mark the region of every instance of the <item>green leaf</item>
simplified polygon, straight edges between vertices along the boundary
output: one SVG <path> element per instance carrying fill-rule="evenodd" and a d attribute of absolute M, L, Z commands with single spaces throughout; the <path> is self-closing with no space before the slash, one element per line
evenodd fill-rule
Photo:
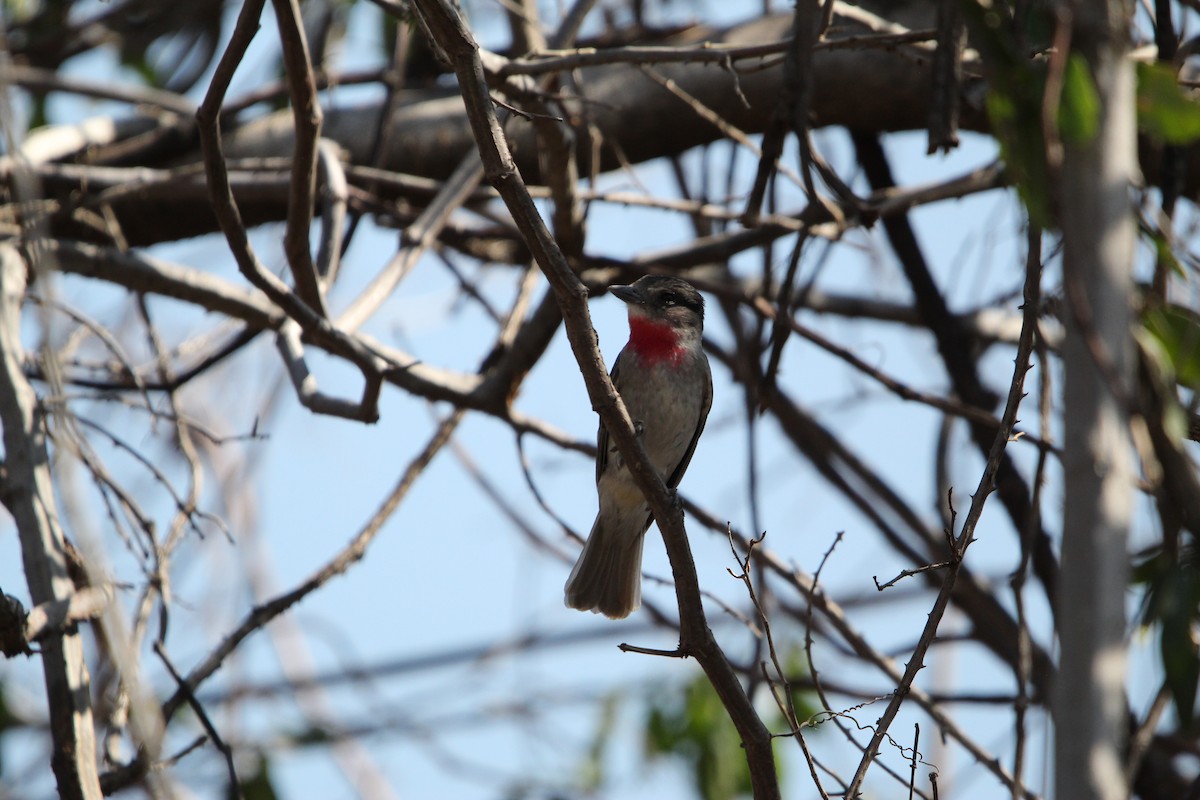
<path fill-rule="evenodd" d="M 1200 679 L 1200 655 L 1190 634 L 1200 598 L 1200 579 L 1195 570 L 1181 565 L 1170 571 L 1166 580 L 1159 590 L 1160 622 L 1160 650 L 1167 684 L 1171 690 L 1181 728 L 1188 729 L 1194 721 L 1197 684 Z"/>
<path fill-rule="evenodd" d="M 729 800 L 752 793 L 748 767 L 738 734 L 706 676 L 700 674 L 684 688 L 682 696 L 661 691 L 661 687 L 653 693 L 646 726 L 645 752 L 649 761 L 671 756 L 682 760 L 690 769 L 700 796 L 706 800 Z"/>
<path fill-rule="evenodd" d="M 1138 124 L 1142 131 L 1166 144 L 1179 145 L 1189 144 L 1200 139 L 1200 106 L 1178 84 L 1174 70 L 1168 65 L 1160 64 L 1138 63 L 1137 68 L 1138 87 L 1137 96 Z"/>
<path fill-rule="evenodd" d="M 602 788 L 604 780 L 604 755 L 608 745 L 613 737 L 620 698 L 618 692 L 606 696 L 601 706 L 601 714 L 595 737 L 580 770 L 581 774 L 581 786 L 586 793 L 593 794 Z"/>
<path fill-rule="evenodd" d="M 684 762 L 690 769 L 699 794 L 705 800 L 726 800 L 751 795 L 752 787 L 746 756 L 740 737 L 727 712 L 706 676 L 699 674 L 678 692 L 656 685 L 649 695 L 649 710 L 646 718 L 644 748 L 647 762 L 670 757 Z M 784 659 L 784 668 L 791 675 L 803 675 L 806 663 L 801 648 L 792 648 Z M 800 690 L 793 688 L 792 694 L 796 715 L 802 725 L 816 710 Z M 764 722 L 771 731 L 786 731 L 790 727 L 773 703 L 770 710 L 761 714 Z M 777 739 L 777 746 L 788 746 L 780 743 L 787 740 Z"/>
<path fill-rule="evenodd" d="M 1197 692 L 1197 684 L 1200 679 L 1200 659 L 1190 635 L 1190 616 L 1179 615 L 1163 622 L 1160 634 L 1160 651 L 1167 685 L 1171 691 L 1180 725 L 1184 731 L 1191 728 L 1195 718 L 1195 707 Z"/>
<path fill-rule="evenodd" d="M 252 776 L 239 778 L 239 786 L 243 800 L 278 800 L 278 795 L 274 788 L 270 772 L 270 764 L 267 758 L 260 756 L 257 770 Z M 232 787 L 228 787 L 227 797 L 235 799 L 238 795 Z"/>
<path fill-rule="evenodd" d="M 49 125 L 50 121 L 47 112 L 47 100 L 46 95 L 41 94 L 33 96 L 30 120 L 26 123 L 29 130 Z"/>
<path fill-rule="evenodd" d="M 1200 390 L 1200 315 L 1188 308 L 1172 304 L 1166 306 L 1151 308 L 1143 314 L 1143 326 L 1154 338 L 1161 347 L 1160 353 L 1165 357 L 1177 383 L 1195 390 Z"/>
<path fill-rule="evenodd" d="M 305 746 L 329 744 L 337 740 L 337 734 L 327 727 L 319 724 L 313 724 L 291 732 L 290 737 L 293 744 L 299 746 Z"/>
<path fill-rule="evenodd" d="M 12 712 L 7 703 L 6 697 L 5 684 L 0 681 L 0 734 L 25 727 L 28 724 L 22 719 Z"/>
<path fill-rule="evenodd" d="M 1093 140 L 1099 128 L 1101 109 L 1100 98 L 1085 59 L 1075 52 L 1069 56 L 1064 71 L 1062 93 L 1058 111 L 1058 123 L 1060 132 L 1064 140 L 1077 146 L 1085 146 Z"/>
<path fill-rule="evenodd" d="M 1041 124 L 1028 125 L 1029 118 L 1037 119 L 1040 114 L 1040 101 L 1030 96 L 1029 89 L 1013 89 L 1012 94 L 996 87 L 988 95 L 985 102 L 991 126 L 1000 146 L 1001 156 L 1032 222 L 1045 228 L 1051 224 L 1052 208 L 1049 176 L 1045 158 L 1045 144 Z M 1044 82 L 1044 75 L 1024 68 L 1023 73 L 1040 87 Z"/>
<path fill-rule="evenodd" d="M 1134 582 L 1147 584 L 1147 594 L 1141 618 L 1143 625 L 1159 625 L 1160 656 L 1167 685 L 1171 692 L 1182 730 L 1190 728 L 1195 718 L 1197 687 L 1200 682 L 1200 653 L 1192 637 L 1192 629 L 1200 615 L 1200 566 L 1196 562 L 1194 549 L 1186 548 L 1176 558 L 1163 551 L 1135 566 L 1133 573 Z"/>
<path fill-rule="evenodd" d="M 1150 227 L 1143 221 L 1139 221 L 1139 230 L 1143 237 L 1148 239 L 1155 251 L 1156 262 L 1167 266 L 1176 277 L 1183 279 L 1187 279 L 1187 271 L 1176 256 L 1167 237 L 1161 231 Z"/>
<path fill-rule="evenodd" d="M 1046 78 L 1045 62 L 1029 59 L 1029 52 L 1044 48 L 1049 42 L 1057 23 L 1041 4 L 1030 4 L 1017 23 L 1010 3 L 969 3 L 959 4 L 970 32 L 971 43 L 982 55 L 984 76 L 988 85 L 985 103 L 991 129 L 998 143 L 1008 176 L 1026 208 L 1033 224 L 1049 228 L 1053 225 L 1054 198 L 1046 161 L 1046 145 L 1041 121 Z"/>

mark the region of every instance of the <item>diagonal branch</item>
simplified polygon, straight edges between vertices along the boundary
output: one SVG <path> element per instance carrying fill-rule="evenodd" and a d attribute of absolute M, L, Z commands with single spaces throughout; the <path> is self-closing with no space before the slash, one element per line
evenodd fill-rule
<path fill-rule="evenodd" d="M 933 533 L 900 495 L 859 456 L 830 431 L 781 391 L 768 397 L 768 410 L 776 417 L 782 432 L 824 478 L 842 493 L 879 531 L 891 547 L 911 563 L 918 564 L 941 558 L 944 551 L 944 539 Z M 958 577 L 955 589 L 955 604 L 972 620 L 974 637 L 1006 664 L 1016 664 L 1018 633 L 1013 619 L 987 586 L 966 569 Z M 1048 696 L 1054 673 L 1053 661 L 1045 650 L 1031 643 L 1032 681 L 1040 699 Z M 708 345 L 706 350 L 727 366 L 734 364 L 731 355 Z M 735 380 L 745 380 L 744 376 L 734 371 Z M 922 574 L 927 580 L 937 577 L 927 572 Z"/>
<path fill-rule="evenodd" d="M 447 442 L 465 415 L 465 411 L 459 409 L 450 413 L 440 424 L 422 451 L 415 456 L 377 510 L 354 537 L 329 561 L 297 586 L 253 608 L 233 630 L 197 665 L 180 681 L 175 692 L 163 705 L 162 716 L 167 721 L 190 700 L 197 688 L 217 671 L 242 642 L 313 592 L 349 569 L 364 557 L 371 544 L 418 479 Z M 106 773 L 103 777 L 104 792 L 111 793 L 136 781 L 152 767 L 143 751 L 132 763 Z"/>
<path fill-rule="evenodd" d="M 1024 320 L 1015 365 L 999 430 L 995 432 L 986 463 L 961 530 L 956 539 L 951 529 L 947 533 L 952 539 L 950 562 L 933 608 L 930 612 L 918 643 L 908 662 L 903 676 L 878 723 L 847 791 L 847 796 L 855 797 L 880 746 L 903 701 L 909 693 L 918 671 L 924 667 L 925 654 L 933 643 L 941 620 L 949 604 L 968 548 L 974 539 L 975 529 L 981 517 L 986 500 L 996 488 L 997 477 L 1007 445 L 1017 420 L 1017 413 L 1024 395 L 1024 379 L 1029 369 L 1035 334 L 1038 326 L 1038 308 L 1032 300 L 1038 296 L 1041 277 L 1041 262 L 1036 259 L 1028 259 L 1026 274 Z M 1013 782 L 1021 781 L 1018 774 Z"/>
<path fill-rule="evenodd" d="M 516 168 L 490 98 L 476 42 L 460 16 L 445 0 L 418 0 L 414 4 L 437 43 L 443 48 L 453 64 L 489 182 L 498 190 L 551 285 L 561 307 L 567 335 L 591 398 L 647 500 L 662 533 L 675 578 L 680 611 L 680 652 L 695 657 L 708 676 L 746 746 L 754 794 L 757 800 L 780 797 L 769 731 L 758 716 L 708 626 L 702 606 L 697 576 L 683 525 L 682 508 L 649 461 L 622 402 L 607 375 L 586 305 L 587 291 L 548 232 Z"/>

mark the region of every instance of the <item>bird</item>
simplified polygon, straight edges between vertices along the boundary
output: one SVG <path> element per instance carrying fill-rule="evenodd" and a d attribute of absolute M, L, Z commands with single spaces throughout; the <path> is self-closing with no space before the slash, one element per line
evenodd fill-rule
<path fill-rule="evenodd" d="M 669 488 L 676 489 L 690 462 L 707 419 L 713 396 L 711 370 L 702 346 L 704 298 L 689 282 L 674 276 L 646 275 L 629 285 L 611 286 L 609 292 L 626 304 L 630 332 L 628 341 L 615 360 L 610 376 L 622 398 L 650 460 Z M 570 608 L 602 614 L 612 619 L 625 618 L 640 606 L 643 540 L 652 518 L 649 506 L 601 419 L 597 437 L 596 479 L 599 507 L 591 532 L 565 586 L 565 604 Z"/>

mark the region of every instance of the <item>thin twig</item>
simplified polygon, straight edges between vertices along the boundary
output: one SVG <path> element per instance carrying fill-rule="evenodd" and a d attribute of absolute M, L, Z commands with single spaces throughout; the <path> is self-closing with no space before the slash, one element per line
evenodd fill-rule
<path fill-rule="evenodd" d="M 242 787 L 235 768 L 232 748 L 226 744 L 209 717 L 203 706 L 197 699 L 192 690 L 177 670 L 168 655 L 162 642 L 154 642 L 154 649 L 170 675 L 174 680 L 188 705 L 196 715 L 210 740 L 224 758 L 229 779 L 228 791 L 233 793 L 240 800 L 243 796 Z"/>
<path fill-rule="evenodd" d="M 909 577 L 919 574 L 944 568 L 951 565 L 951 561 L 943 561 L 912 569 L 904 569 L 895 577 L 885 583 L 880 584 L 877 576 L 872 576 L 876 589 L 881 592 L 893 586 L 903 579 Z"/>
<path fill-rule="evenodd" d="M 765 538 L 765 532 L 757 538 L 749 539 L 744 558 L 739 557 L 731 528 L 727 527 L 731 552 L 739 564 L 740 572 L 727 571 L 736 579 L 742 582 L 757 613 L 762 638 L 766 642 L 774 674 L 773 678 L 768 674 L 766 662 L 760 664 L 762 673 L 770 688 L 773 697 L 804 757 L 815 787 L 823 800 L 829 800 L 829 796 L 820 779 L 814 759 L 808 747 L 797 712 L 794 692 L 778 653 L 772 633 L 769 618 L 751 578 L 751 568 L 754 550 Z M 777 685 L 782 686 L 782 698 Z"/>
<path fill-rule="evenodd" d="M 1012 800 L 1020 800 L 1020 789 L 1023 778 L 1026 742 L 1026 715 L 1030 701 L 1028 690 L 1032 665 L 1032 641 L 1025 610 L 1024 590 L 1028 577 L 1034 537 L 1041 528 L 1041 498 L 1049 452 L 1044 447 L 1039 453 L 1032 484 L 1033 489 L 1028 520 L 1020 535 L 1020 560 L 1010 582 L 1013 593 L 1018 637 L 1016 659 L 1013 666 L 1017 685 L 1017 696 L 1014 701 L 1014 744 L 1013 775 L 1016 780 L 1011 789 Z M 1027 233 L 1026 276 L 1039 275 L 1037 279 L 1027 278 L 1024 289 L 1024 302 L 1027 307 L 1039 308 L 1041 304 L 1042 230 L 1031 224 Z M 1039 335 L 1035 341 L 1039 364 L 1044 365 L 1039 372 L 1039 429 L 1043 436 L 1050 436 L 1051 393 L 1050 374 L 1044 367 L 1047 362 L 1046 344 Z"/>
<path fill-rule="evenodd" d="M 335 577 L 342 574 L 354 564 L 362 559 L 371 543 L 428 465 L 448 440 L 465 414 L 465 410 L 457 409 L 445 418 L 423 450 L 413 459 L 378 509 L 354 538 L 333 558 L 298 586 L 253 609 L 234 630 L 225 637 L 202 662 L 191 670 L 178 690 L 163 705 L 163 718 L 169 719 L 185 700 L 183 689 L 194 692 L 197 687 L 211 676 L 242 641 L 265 626 L 268 622 Z"/>

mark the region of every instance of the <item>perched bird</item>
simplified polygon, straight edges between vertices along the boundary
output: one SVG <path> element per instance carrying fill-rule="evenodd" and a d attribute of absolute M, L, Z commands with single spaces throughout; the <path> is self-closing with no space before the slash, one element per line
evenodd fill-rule
<path fill-rule="evenodd" d="M 688 466 L 709 413 L 712 397 L 711 371 L 702 347 L 704 299 L 692 285 L 676 277 L 648 275 L 627 286 L 611 286 L 611 293 L 627 304 L 630 336 L 614 364 L 611 375 L 651 461 L 669 487 L 676 488 Z M 601 420 L 599 428 L 596 474 L 600 508 L 587 542 L 565 586 L 565 602 L 568 607 L 602 613 L 612 619 L 624 618 L 640 606 L 643 539 L 652 518 L 647 503 Z"/>

